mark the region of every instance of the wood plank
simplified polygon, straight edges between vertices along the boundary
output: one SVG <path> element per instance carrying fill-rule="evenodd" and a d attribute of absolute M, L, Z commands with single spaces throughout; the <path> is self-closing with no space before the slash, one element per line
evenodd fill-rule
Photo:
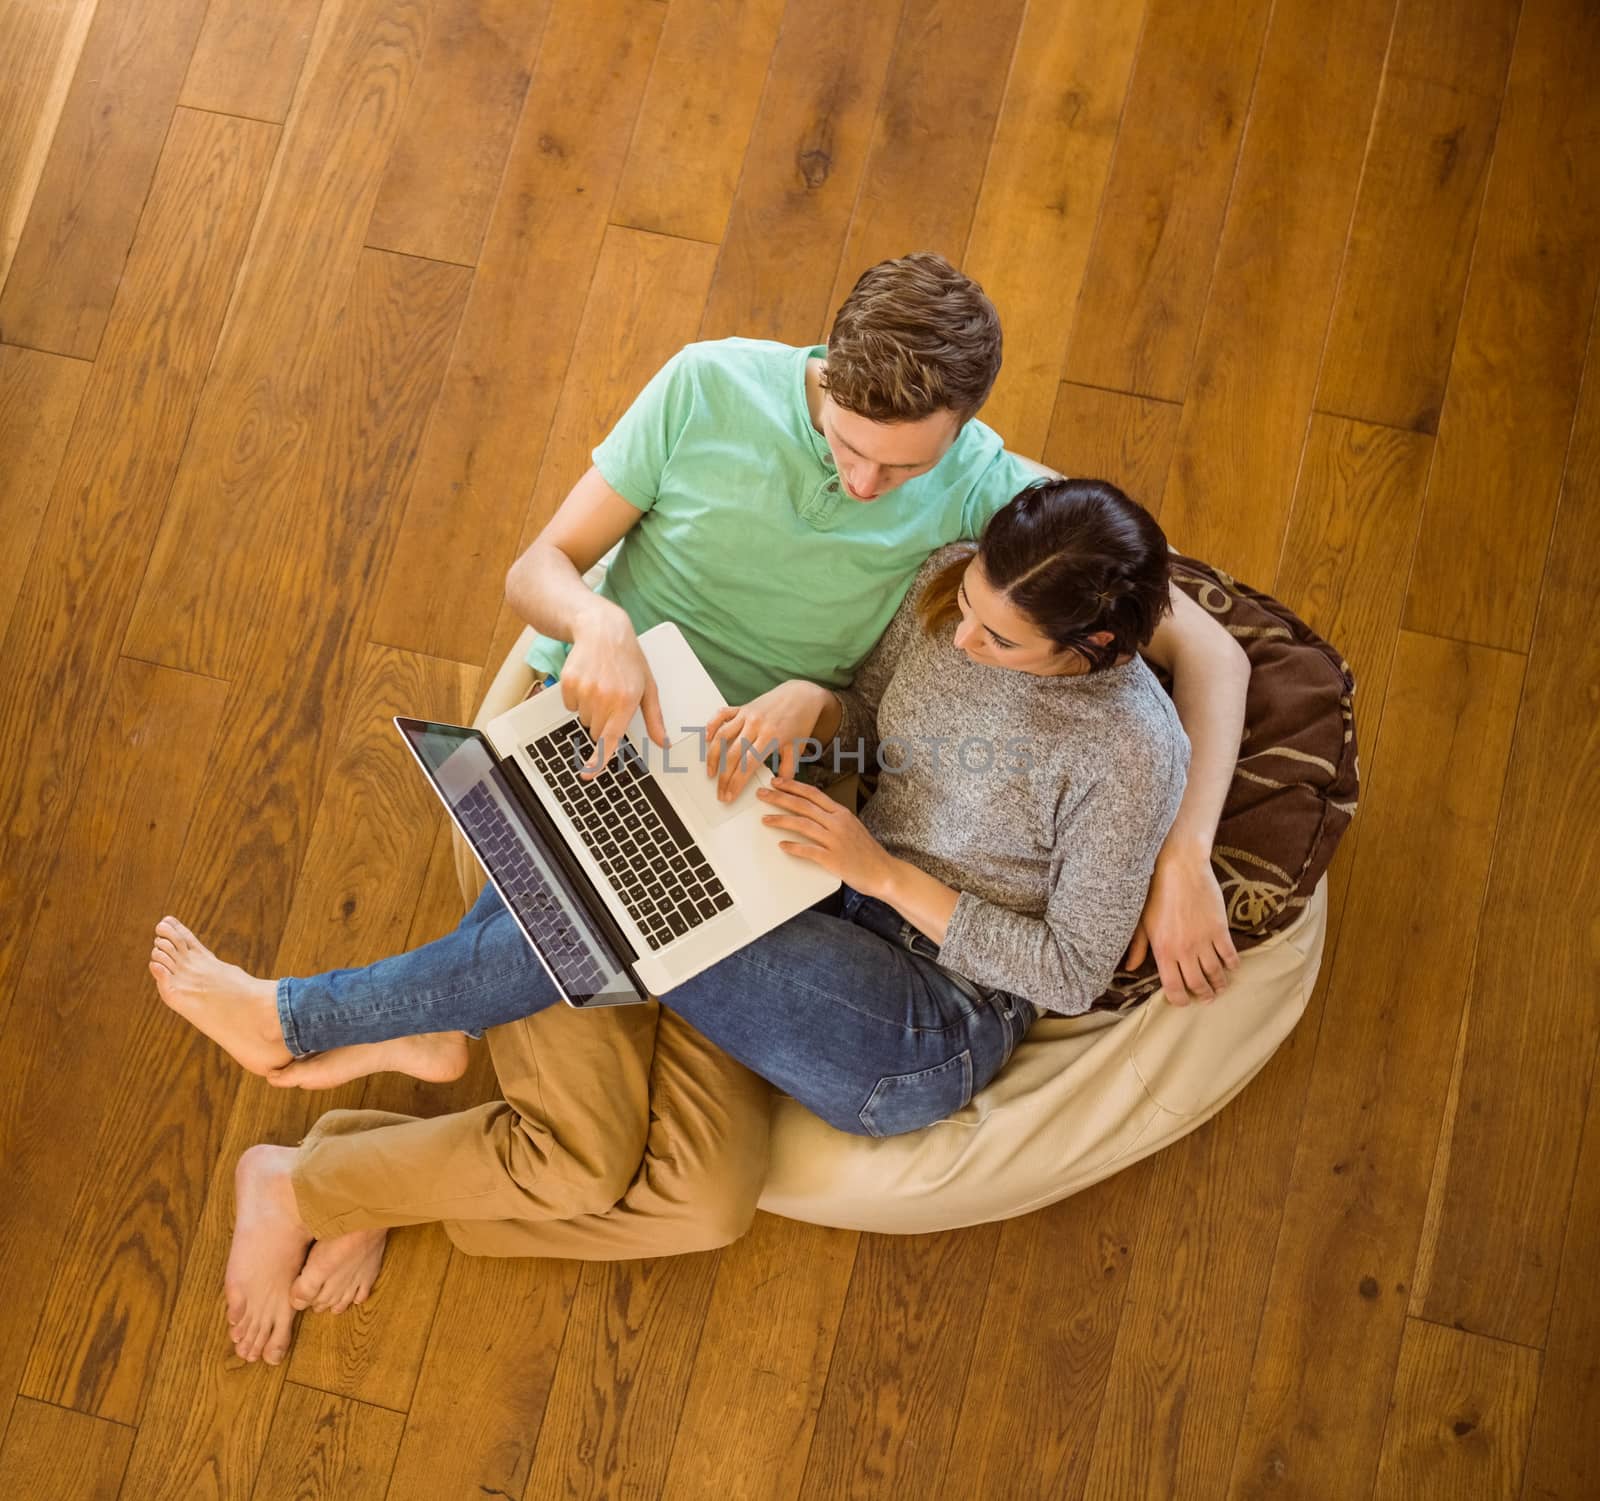
<path fill-rule="evenodd" d="M 1274 7 L 1204 317 L 1163 508 L 1163 525 L 1175 545 L 1251 583 L 1272 577 L 1279 556 L 1378 85 L 1395 0 L 1364 0 L 1332 7 L 1315 0 L 1285 0 Z"/>
<path fill-rule="evenodd" d="M 1433 446 L 1426 436 L 1317 414 L 1313 417 L 1291 513 L 1288 534 L 1274 589 L 1276 595 L 1341 652 L 1355 673 L 1358 732 L 1369 746 L 1377 740 Z"/>
<path fill-rule="evenodd" d="M 1407 1321 L 1373 1501 L 1426 1501 L 1469 1496 L 1512 1497 L 1519 1493 L 1539 1378 L 1540 1352 L 1415 1320 Z"/>
<path fill-rule="evenodd" d="M 533 1457 L 526 1496 L 583 1498 L 630 1494 L 655 1497 L 663 1485 L 720 1254 L 709 1252 L 630 1262 L 586 1262 L 581 1269 Z"/>
<path fill-rule="evenodd" d="M 1071 336 L 1063 373 L 1075 382 L 1175 401 L 1184 398 L 1260 57 L 1270 6 L 1267 0 L 1149 0 L 1145 25 Z"/>
<path fill-rule="evenodd" d="M 1436 432 L 1520 3 L 1516 0 L 1406 0 L 1400 5 L 1330 328 L 1317 400 L 1318 408 L 1424 432 Z"/>
<path fill-rule="evenodd" d="M 1493 847 L 1495 820 L 1523 673 L 1520 656 L 1402 634 L 1363 815 L 1365 826 L 1344 923 L 1362 938 L 1337 956 L 1327 1009 L 1337 1020 L 1318 1048 L 1255 1353 L 1230 1496 L 1324 1495 L 1328 1475 L 1350 1476 L 1358 1488 L 1375 1472 L 1383 1436 L 1385 1402 L 1404 1328 L 1411 1275 L 1451 1069 L 1452 1054 Z M 1420 868 L 1433 873 L 1425 883 L 1407 877 Z"/>
<path fill-rule="evenodd" d="M 432 10 L 426 51 L 407 105 L 406 116 L 391 153 L 366 236 L 367 245 L 464 264 L 476 263 L 527 90 L 549 7 L 549 0 L 437 0 Z"/>
<path fill-rule="evenodd" d="M 383 1501 L 404 1424 L 401 1414 L 307 1389 L 291 1381 L 284 1384 L 273 1422 L 266 1454 L 251 1501 Z"/>
<path fill-rule="evenodd" d="M 315 426 L 323 359 L 362 256 L 361 241 L 424 43 L 427 0 L 346 0 L 325 6 L 273 169 L 257 227 L 154 548 L 124 646 L 131 656 L 230 679 L 238 673 L 259 612 L 258 581 L 288 567 L 294 480 Z"/>
<path fill-rule="evenodd" d="M 38 351 L 0 345 L 0 450 L 6 461 L 0 468 L 0 532 L 8 541 L 0 559 L 0 637 L 7 628 L 65 451 L 90 369 L 90 364 Z"/>
<path fill-rule="evenodd" d="M 1182 408 L 1165 402 L 1063 382 L 1059 388 L 1042 457 L 1046 464 L 1064 474 L 1109 480 L 1159 518 L 1166 480 Z"/>
<path fill-rule="evenodd" d="M 178 101 L 183 107 L 249 117 L 281 124 L 287 117 L 323 0 L 282 0 L 270 7 L 262 7 L 253 0 L 211 0 Z"/>
<path fill-rule="evenodd" d="M 0 1282 L 8 1291 L 0 1306 L 0 1412 L 18 1389 L 62 1245 L 75 1216 L 73 1203 L 107 1191 L 92 1147 L 107 1116 L 128 1110 L 142 1082 L 107 1074 L 107 1059 L 124 1059 L 151 1027 L 153 992 L 146 968 L 153 926 L 177 865 L 204 764 L 222 710 L 223 684 L 125 661 L 117 665 L 104 706 L 96 705 L 85 781 L 50 869 L 16 990 L 27 1002 L 12 1009 L 0 1045 L 8 1087 L 0 1094 L 0 1193 L 8 1222 L 28 1232 L 0 1237 Z M 163 1275 L 175 1269 L 163 1223 L 140 1218 L 121 1230 Z M 103 1325 L 90 1386 L 109 1377 L 122 1327 L 144 1319 L 147 1310 L 135 1302 Z M 191 1185 L 179 1182 L 165 1207 L 181 1215 Z"/>
<path fill-rule="evenodd" d="M 804 1501 L 832 1501 L 843 1494 L 933 1496 L 960 1413 L 961 1392 L 953 1376 L 969 1369 L 981 1318 L 982 1302 L 974 1293 L 989 1283 L 1000 1240 L 1000 1226 L 991 1224 L 927 1236 L 862 1235 L 800 1493 Z"/>
<path fill-rule="evenodd" d="M 442 1496 L 525 1496 L 534 1447 L 539 1435 L 580 1270 L 578 1262 L 458 1256 L 451 1259 L 386 1501 L 433 1501 Z"/>
<path fill-rule="evenodd" d="M 772 59 L 767 89 L 752 133 L 701 330 L 701 338 L 741 336 L 803 344 L 822 343 L 834 309 L 826 300 L 841 256 L 871 140 L 874 118 L 895 43 L 899 11 L 892 5 L 860 5 L 856 0 L 790 0 Z"/>
<path fill-rule="evenodd" d="M 0 930 L 0 998 L 7 998 L 79 780 L 90 740 L 79 731 L 98 714 L 168 487 L 178 462 L 270 161 L 276 127 L 178 111 L 100 354 L 88 379 L 74 431 L 5 638 L 6 673 L 0 675 L 0 730 L 15 744 L 49 745 L 51 755 L 8 758 L 0 768 L 0 824 L 14 836 L 7 859 L 0 862 L 0 904 L 11 919 Z"/>
<path fill-rule="evenodd" d="M 964 269 L 982 284 L 999 311 L 1005 333 L 1003 370 L 982 416 L 1018 451 L 1032 457 L 1042 453 L 1056 403 L 1066 349 L 1146 7 L 1126 0 L 1067 0 L 1054 5 L 1029 7 L 1024 18 L 963 262 Z"/>
<path fill-rule="evenodd" d="M 99 0 L 70 0 L 67 4 L 40 5 L 30 0 L 5 0 L 0 5 L 0 32 L 8 41 L 0 53 L 0 96 L 11 105 L 0 127 L 0 287 L 5 282 L 36 191 L 44 163 Z"/>
<path fill-rule="evenodd" d="M 615 224 L 715 243 L 721 243 L 778 35 L 785 0 L 678 0 L 670 7 L 661 36 L 657 60 L 639 115 L 637 128 L 610 217 Z"/>
<path fill-rule="evenodd" d="M 612 227 L 606 237 L 534 489 L 514 557 L 527 547 L 589 465 L 592 449 L 637 396 L 644 384 L 677 349 L 691 340 L 702 312 L 716 256 L 715 246 Z M 496 671 L 524 627 L 501 597 L 487 664 Z M 639 318 L 640 308 L 650 308 L 649 318 Z"/>
<path fill-rule="evenodd" d="M 1593 1272 L 1600 1263 L 1600 1092 L 1591 1073 L 1588 1112 L 1548 1334 L 1522 1494 L 1530 1501 L 1577 1501 L 1600 1492 L 1600 1448 L 1592 1439 L 1600 1429 L 1600 1285 Z"/>
<path fill-rule="evenodd" d="M 661 1497 L 663 1501 L 697 1501 L 712 1495 L 728 1501 L 791 1501 L 799 1492 L 860 1237 L 856 1232 L 806 1225 L 758 1213 L 751 1230 L 723 1251 Z M 738 1445 L 728 1443 L 729 1434 L 741 1435 Z"/>
<path fill-rule="evenodd" d="M 1600 11 L 1581 0 L 1527 0 L 1519 30 L 1439 429 L 1440 439 L 1406 611 L 1407 628 L 1527 650 L 1600 276 L 1600 89 Z"/>
<path fill-rule="evenodd" d="M 1137 1176 L 1124 1172 L 1052 1207 L 1005 1223 L 965 1387 L 961 1416 L 938 1493 L 953 1496 L 1035 1496 L 1069 1501 L 1082 1495 L 1128 1281 L 1142 1209 Z"/>
<path fill-rule="evenodd" d="M 24 1400 L 16 1404 L 0 1455 L 0 1493 L 17 1501 L 43 1501 L 54 1496 L 77 1501 L 116 1501 L 134 1436 L 130 1428 L 44 1404 Z"/>
<path fill-rule="evenodd" d="M 418 435 L 433 400 L 464 296 L 466 275 L 458 268 L 368 251 L 323 375 L 323 401 L 300 494 L 341 497 L 339 508 L 307 506 L 291 550 L 303 563 L 275 578 L 250 648 L 258 669 L 231 690 L 170 901 L 172 909 L 221 953 L 256 974 L 307 973 L 327 967 L 332 934 L 298 905 L 276 966 L 270 961 L 288 917 L 288 896 L 308 848 L 331 868 L 335 859 L 309 839 L 318 789 L 324 786 L 337 748 L 334 732 L 356 676 L 370 601 L 339 585 L 369 574 L 393 524 L 393 495 L 403 494 Z M 171 1184 L 206 1180 L 218 1155 L 215 1130 L 184 1132 L 198 1101 L 226 1105 L 241 1075 L 225 1057 L 169 1015 L 131 1072 L 145 1080 L 137 1107 L 108 1123 L 97 1146 L 107 1186 L 78 1216 L 46 1306 L 26 1385 L 30 1393 L 136 1419 L 153 1379 L 172 1311 L 184 1296 L 137 1257 L 124 1228 L 154 1214 Z M 370 838 L 349 851 L 368 880 L 394 880 L 388 840 L 419 840 L 418 873 L 434 835 L 430 822 L 409 830 L 372 816 Z M 123 1299 L 147 1309 L 150 1322 L 122 1333 L 113 1370 L 105 1373 L 97 1333 Z M 171 1214 L 161 1225 L 177 1242 L 166 1266 L 182 1264 L 193 1237 L 194 1215 Z M 208 1277 L 206 1312 L 214 1318 L 216 1264 L 190 1253 L 185 1278 Z M 416 898 L 414 885 L 394 926 L 404 933 Z M 192 1362 L 217 1336 L 208 1326 L 204 1345 L 185 1351 Z M 312 902 L 320 891 L 314 878 L 298 883 Z M 340 867 L 338 914 L 350 889 Z"/>
<path fill-rule="evenodd" d="M 515 558 L 526 500 L 540 465 L 605 233 L 606 216 L 648 72 L 662 9 L 648 0 L 556 0 L 485 244 L 462 328 L 382 590 L 373 637 L 398 647 L 481 665 L 503 596 L 502 574 Z"/>
<path fill-rule="evenodd" d="M 1600 543 L 1600 359 L 1585 387 L 1544 583 L 1478 952 L 1460 1093 L 1432 1263 L 1421 1268 L 1426 1318 L 1525 1344 L 1544 1344 L 1600 1024 L 1592 999 L 1600 978 L 1600 957 L 1574 914 L 1600 857 L 1600 820 L 1592 790 L 1600 762 L 1591 715 L 1581 710 L 1600 696 L 1600 640 L 1582 562 Z"/>
<path fill-rule="evenodd" d="M 207 0 L 102 0 L 90 29 L 0 299 L 0 338 L 89 360 L 96 354 L 161 153 Z"/>
<path fill-rule="evenodd" d="M 906 0 L 886 85 L 879 107 L 872 144 L 829 304 L 830 314 L 844 300 L 863 271 L 880 261 L 918 250 L 935 251 L 958 265 L 964 252 L 1021 23 L 1024 0 L 996 0 L 981 9 L 955 0 Z"/>

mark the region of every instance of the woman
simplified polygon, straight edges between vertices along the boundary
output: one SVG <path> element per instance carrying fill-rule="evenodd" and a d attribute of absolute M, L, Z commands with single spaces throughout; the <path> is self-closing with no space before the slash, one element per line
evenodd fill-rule
<path fill-rule="evenodd" d="M 848 691 L 791 681 L 712 725 L 718 746 L 808 734 L 853 762 L 857 752 L 880 766 L 879 787 L 861 819 L 803 784 L 780 778 L 761 793 L 790 853 L 839 875 L 843 890 L 660 998 L 663 1006 L 840 1129 L 875 1136 L 914 1130 L 957 1111 L 1004 1066 L 1039 1011 L 1082 1012 L 1104 989 L 1136 926 L 1155 857 L 1181 800 L 1188 748 L 1170 701 L 1136 654 L 1168 607 L 1168 548 L 1156 522 L 1109 484 L 1062 480 L 1028 488 L 992 519 L 977 546 L 957 544 L 932 556 Z M 408 955 L 309 979 L 257 980 L 221 963 L 170 918 L 160 926 L 151 965 L 164 999 L 251 1068 L 281 1083 L 321 1087 L 381 1068 L 452 1078 L 465 1064 L 465 1033 L 477 1033 L 559 1001 L 491 886 L 455 933 Z"/>

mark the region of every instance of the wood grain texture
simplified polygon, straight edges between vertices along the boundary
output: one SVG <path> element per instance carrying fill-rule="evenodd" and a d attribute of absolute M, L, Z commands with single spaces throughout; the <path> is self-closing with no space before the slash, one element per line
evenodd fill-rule
<path fill-rule="evenodd" d="M 662 11 L 648 0 L 555 0 L 463 323 L 380 597 L 373 637 L 396 647 L 483 664 L 503 592 L 503 573 L 517 555 L 517 544 L 606 230 L 606 219 L 653 54 Z"/>
<path fill-rule="evenodd" d="M 0 453 L 6 457 L 0 467 L 0 534 L 7 538 L 7 547 L 0 554 L 0 638 L 5 634 L 64 454 L 91 366 L 87 363 L 29 349 L 0 345 Z"/>
<path fill-rule="evenodd" d="M 1376 744 L 1432 452 L 1432 442 L 1425 436 L 1318 414 L 1312 419 L 1274 593 L 1341 652 L 1355 673 L 1358 744 Z"/>
<path fill-rule="evenodd" d="M 514 557 L 526 549 L 591 462 L 591 452 L 662 364 L 693 336 L 704 307 L 716 250 L 701 243 L 614 227 L 607 232 L 565 380 Z M 524 626 L 501 598 L 488 663 L 496 671 Z M 635 315 L 642 306 L 652 310 L 647 320 Z"/>
<path fill-rule="evenodd" d="M 8 44 L 0 51 L 0 97 L 8 100 L 9 108 L 0 121 L 0 286 L 5 280 L 31 207 L 48 151 L 99 0 L 73 0 L 61 5 L 40 5 L 31 0 L 6 0 L 0 7 L 0 34 Z"/>
<path fill-rule="evenodd" d="M 954 0 L 906 0 L 860 190 L 828 307 L 836 310 L 864 270 L 883 260 L 919 250 L 935 251 L 958 265 L 965 248 L 1024 11 L 1023 0 L 996 0 L 980 9 Z"/>
<path fill-rule="evenodd" d="M 1600 278 L 1600 93 L 1592 85 L 1600 70 L 1600 10 L 1580 0 L 1527 0 L 1519 28 L 1440 425 L 1438 449 L 1406 612 L 1406 627 L 1526 651 Z"/>
<path fill-rule="evenodd" d="M 1150 0 L 1138 54 L 1063 372 L 1069 380 L 1169 400 L 1183 399 L 1248 113 L 1270 7 L 1265 0 Z"/>
<path fill-rule="evenodd" d="M 266 1457 L 251 1495 L 253 1501 L 383 1501 L 405 1421 L 401 1415 L 301 1387 L 291 1381 L 285 1384 L 276 1408 Z"/>
<path fill-rule="evenodd" d="M 1163 525 L 1174 544 L 1254 584 L 1273 576 L 1282 542 L 1339 268 L 1343 228 L 1350 220 L 1395 0 L 1363 0 L 1332 7 L 1315 0 L 1286 0 L 1274 9 L 1220 245 L 1162 512 Z"/>
<path fill-rule="evenodd" d="M 869 148 L 876 111 L 894 47 L 898 16 L 895 6 L 858 4 L 856 0 L 790 0 L 772 59 L 768 83 L 745 156 L 701 330 L 702 338 L 741 336 L 807 344 L 823 342 L 835 309 L 827 300 L 848 230 Z"/>
<path fill-rule="evenodd" d="M 676 0 L 668 9 L 655 65 L 611 214 L 611 223 L 718 244 L 723 237 L 785 7 L 784 0 Z"/>
<path fill-rule="evenodd" d="M 1600 821 L 1592 791 L 1600 763 L 1592 706 L 1600 699 L 1600 639 L 1585 561 L 1600 544 L 1600 379 L 1586 384 L 1548 562 L 1498 837 L 1495 866 L 1479 941 L 1459 1108 L 1453 1124 L 1449 1173 L 1443 1188 L 1438 1241 L 1425 1276 L 1427 1318 L 1526 1344 L 1542 1344 L 1546 1335 L 1600 1024 L 1592 998 L 1600 981 L 1600 959 L 1580 913 L 1600 881 Z"/>
<path fill-rule="evenodd" d="M 56 1497 L 80 1501 L 117 1501 L 134 1433 L 127 1427 L 25 1399 L 15 1405 L 0 1453 L 0 1493 L 17 1501 L 50 1501 Z"/>
<path fill-rule="evenodd" d="M 748 1234 L 722 1251 L 683 1415 L 677 1426 L 670 1464 L 660 1495 L 663 1501 L 696 1501 L 712 1495 L 730 1501 L 791 1501 L 799 1492 L 860 1239 L 857 1233 L 791 1222 L 759 1214 Z M 730 1432 L 741 1435 L 737 1447 L 726 1442 Z"/>
<path fill-rule="evenodd" d="M 1060 384 L 1042 456 L 1044 462 L 1065 475 L 1109 480 L 1157 517 L 1160 513 L 1167 475 L 1176 438 L 1181 407 L 1163 402 L 1064 382 Z"/>
<path fill-rule="evenodd" d="M 710 1252 L 631 1262 L 587 1262 L 581 1269 L 559 1361 L 554 1372 L 525 1495 L 570 1497 L 577 1501 L 620 1494 L 658 1495 L 663 1485 L 715 1277 L 718 1253 Z"/>
<path fill-rule="evenodd" d="M 107 1116 L 127 1110 L 139 1082 L 123 1079 L 120 1088 L 103 1076 L 107 1058 L 122 1058 L 165 1019 L 146 967 L 153 935 L 183 844 L 208 747 L 221 714 L 224 685 L 139 664 L 120 663 L 103 707 L 97 706 L 85 774 L 86 794 L 76 798 L 43 894 L 17 985 L 25 1004 L 12 1008 L 0 1044 L 8 1086 L 0 1095 L 0 1188 L 8 1225 L 28 1229 L 0 1237 L 0 1279 L 9 1294 L 0 1306 L 0 1404 L 10 1403 L 32 1349 L 35 1385 L 54 1352 L 33 1342 L 70 1226 L 113 1188 L 91 1150 Z M 72 1405 L 99 1406 L 115 1382 L 118 1349 L 129 1325 L 143 1323 L 151 1310 L 135 1292 L 125 1301 L 113 1294 L 90 1342 L 95 1352 L 71 1390 Z M 157 1268 L 173 1266 L 163 1216 L 136 1213 L 115 1232 Z M 107 1414 L 126 1417 L 137 1401 L 112 1396 Z M 188 1185 L 180 1182 L 165 1208 L 181 1216 Z"/>
<path fill-rule="evenodd" d="M 839 1496 L 934 1495 L 959 1415 L 962 1395 L 956 1376 L 969 1366 L 981 1320 L 982 1302 L 975 1294 L 991 1277 L 1000 1235 L 996 1224 L 918 1236 L 863 1235 L 860 1244 L 800 1494 L 804 1501 L 832 1501 Z"/>
<path fill-rule="evenodd" d="M 1424 432 L 1436 431 L 1521 0 L 1405 0 L 1400 4 L 1330 327 L 1317 399 L 1319 409 Z"/>
<path fill-rule="evenodd" d="M 1326 1005 L 1332 1024 L 1317 1050 L 1240 1432 L 1230 1495 L 1321 1497 L 1329 1474 L 1347 1476 L 1356 1490 L 1375 1472 L 1432 1165 L 1495 832 L 1496 788 L 1503 782 L 1524 663 L 1518 656 L 1403 635 L 1361 815 L 1369 821 L 1356 860 L 1343 928 L 1361 941 L 1340 948 Z M 1390 1077 L 1406 1079 L 1404 1092 L 1382 1088 Z M 1426 883 L 1410 878 L 1418 868 L 1434 873 Z"/>
<path fill-rule="evenodd" d="M 1004 329 L 1004 365 L 982 417 L 1016 450 L 1031 457 L 1041 454 L 1056 403 L 1065 351 L 1118 128 L 1144 12 L 1144 5 L 1123 0 L 1069 0 L 1061 4 L 1029 8 L 1024 19 L 962 265 L 996 303 Z"/>
<path fill-rule="evenodd" d="M 1600 1263 L 1600 1093 L 1592 1073 L 1587 1116 L 1544 1358 L 1522 1494 L 1529 1501 L 1577 1501 L 1600 1491 L 1600 1448 L 1592 1440 L 1600 1428 L 1600 1288 L 1593 1271 Z"/>
<path fill-rule="evenodd" d="M 320 384 L 324 358 L 361 258 L 362 237 L 424 44 L 427 16 L 426 0 L 349 0 L 324 7 L 278 152 L 260 217 L 130 624 L 125 649 L 140 658 L 231 679 L 245 660 L 245 644 L 258 618 L 258 581 L 295 562 L 288 554 L 295 480 L 322 406 Z"/>
<path fill-rule="evenodd" d="M 1004 1222 L 965 1387 L 961 1412 L 938 1493 L 951 1496 L 1048 1496 L 1054 1501 L 1073 1501 L 1082 1495 L 1117 1330 L 1121 1320 L 1141 1212 L 1136 1178 L 1124 1173 L 1037 1213 Z"/>
<path fill-rule="evenodd" d="M 431 9 L 427 45 L 401 128 L 391 152 L 366 235 L 367 245 L 463 264 L 475 264 L 498 190 L 549 11 L 549 0 L 437 0 Z"/>
<path fill-rule="evenodd" d="M 110 325 L 81 402 L 74 440 L 69 443 L 5 639 L 6 672 L 0 675 L 0 729 L 13 741 L 50 745 L 50 756 L 7 758 L 0 768 L 0 822 L 13 842 L 0 866 L 0 904 L 11 918 L 0 931 L 0 997 L 6 996 L 89 749 L 81 730 L 100 710 L 165 495 L 178 461 L 269 163 L 276 128 L 179 111 L 123 279 Z"/>
<path fill-rule="evenodd" d="M 524 1496 L 530 1468 L 579 1275 L 578 1262 L 454 1256 L 451 1261 L 431 1329 L 420 1380 L 410 1406 L 404 1435 L 386 1501 L 434 1501 L 441 1496 Z"/>
<path fill-rule="evenodd" d="M 191 58 L 179 102 L 184 107 L 281 123 L 287 117 L 323 0 L 282 0 L 270 7 L 262 7 L 254 0 L 211 0 Z"/>
<path fill-rule="evenodd" d="M 205 0 L 100 0 L 0 299 L 0 338 L 85 359 L 95 355 L 162 149 L 205 9 Z"/>
<path fill-rule="evenodd" d="M 1407 1320 L 1373 1501 L 1450 1501 L 1461 1496 L 1514 1497 L 1520 1492 L 1535 1397 L 1540 1385 L 1539 1352 L 1416 1320 Z"/>

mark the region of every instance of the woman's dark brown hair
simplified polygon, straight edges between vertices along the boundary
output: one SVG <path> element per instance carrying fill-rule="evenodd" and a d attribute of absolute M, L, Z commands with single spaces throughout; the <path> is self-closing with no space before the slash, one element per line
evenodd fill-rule
<path fill-rule="evenodd" d="M 1047 481 L 1026 488 L 990 519 L 978 542 L 934 574 L 925 587 L 917 607 L 923 627 L 932 633 L 959 617 L 958 591 L 963 574 L 974 557 L 981 561 L 984 579 L 1060 649 L 1079 653 L 1091 672 L 1102 670 L 1146 644 L 1170 606 L 1170 554 L 1164 533 L 1151 515 L 1108 482 L 1076 479 Z M 1103 631 L 1111 638 L 1102 644 L 1090 639 Z"/>

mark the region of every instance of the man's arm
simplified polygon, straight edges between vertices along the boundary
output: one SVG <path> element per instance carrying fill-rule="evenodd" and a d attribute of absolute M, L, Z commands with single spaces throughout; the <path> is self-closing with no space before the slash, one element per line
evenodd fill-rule
<path fill-rule="evenodd" d="M 591 591 L 582 578 L 640 519 L 643 513 L 620 496 L 592 466 L 575 486 L 529 548 L 513 564 L 506 575 L 506 599 L 516 613 L 544 635 L 574 643 L 560 680 L 564 703 L 576 711 L 598 745 L 590 770 L 599 770 L 616 748 L 634 711 L 642 708 L 648 734 L 663 747 L 667 740 L 656 688 L 626 611 Z"/>
<path fill-rule="evenodd" d="M 1241 647 L 1205 611 L 1174 585 L 1172 614 L 1162 621 L 1144 654 L 1171 675 L 1173 701 L 1191 744 L 1191 760 L 1184 798 L 1156 863 L 1151 889 L 1129 952 L 1130 967 L 1142 962 L 1146 946 L 1153 948 L 1164 989 L 1173 1004 L 1210 1000 L 1227 985 L 1227 971 L 1237 965 L 1237 954 L 1227 928 L 1225 907 L 1210 864 L 1211 845 L 1236 765 L 1242 736 L 1250 665 Z"/>

